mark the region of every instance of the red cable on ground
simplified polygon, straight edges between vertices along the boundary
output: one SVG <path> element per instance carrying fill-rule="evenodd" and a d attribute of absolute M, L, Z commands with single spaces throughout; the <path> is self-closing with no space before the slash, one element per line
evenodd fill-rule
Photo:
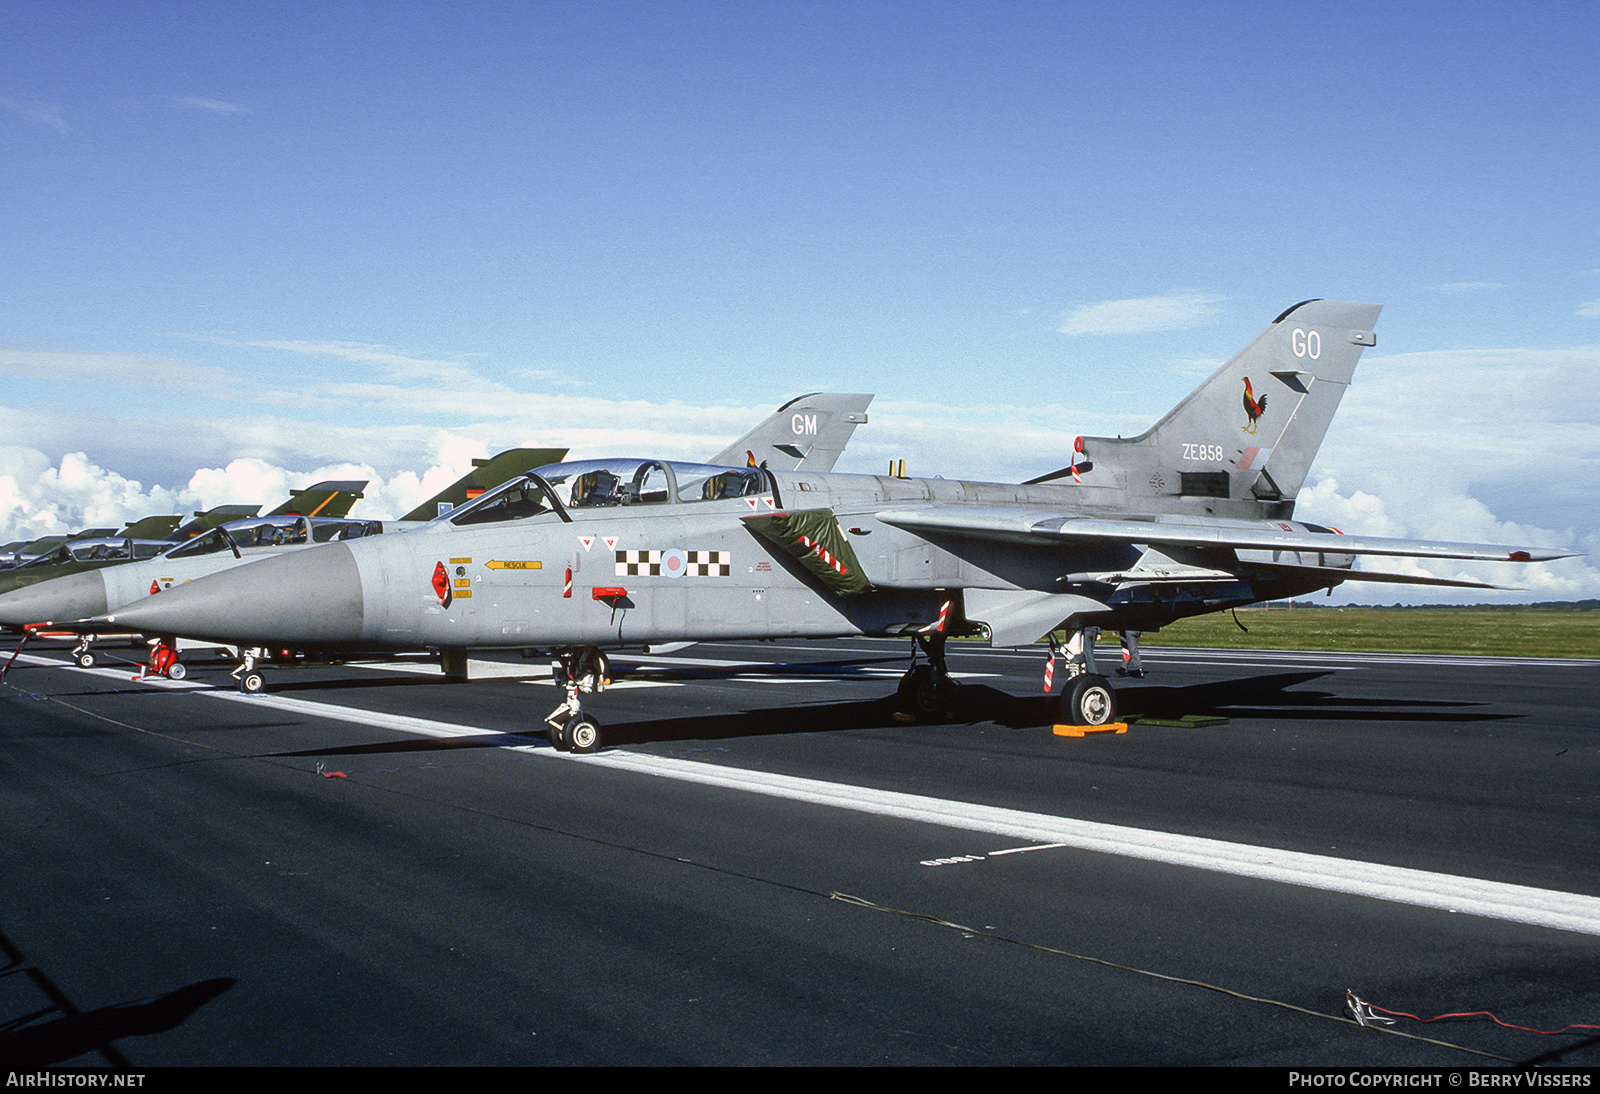
<path fill-rule="evenodd" d="M 1584 1023 L 1573 1023 L 1555 1030 L 1541 1030 L 1502 1021 L 1489 1011 L 1453 1012 L 1425 1018 L 1410 1013 L 1386 1009 L 1366 1002 L 1347 989 L 1346 1006 L 1360 1024 L 1365 1025 L 1374 1021 L 1392 1025 L 1392 1019 L 1380 1016 L 1385 1015 L 1407 1018 L 1422 1024 L 1426 1024 L 1449 1019 L 1464 1019 L 1487 1018 L 1501 1027 L 1549 1036 L 1582 1029 L 1600 1030 L 1600 1025 Z"/>

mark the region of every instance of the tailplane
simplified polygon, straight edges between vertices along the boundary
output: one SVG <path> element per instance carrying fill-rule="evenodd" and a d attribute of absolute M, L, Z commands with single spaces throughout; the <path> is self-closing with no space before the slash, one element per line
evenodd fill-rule
<path fill-rule="evenodd" d="M 1144 434 L 1131 438 L 1077 437 L 1072 466 L 1034 480 L 1125 490 L 1129 508 L 1153 512 L 1192 512 L 1245 517 L 1288 517 L 1364 348 L 1376 345 L 1373 329 L 1381 305 L 1313 299 L 1291 307 Z"/>

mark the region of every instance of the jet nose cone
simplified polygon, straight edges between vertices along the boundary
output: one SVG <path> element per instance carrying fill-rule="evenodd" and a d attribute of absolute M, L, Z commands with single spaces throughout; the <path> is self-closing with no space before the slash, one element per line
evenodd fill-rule
<path fill-rule="evenodd" d="M 104 580 L 97 570 L 48 580 L 0 595 L 0 624 L 17 626 L 44 621 L 67 622 L 102 615 L 108 608 Z"/>
<path fill-rule="evenodd" d="M 245 646 L 290 645 L 320 646 L 360 642 L 362 636 L 363 602 L 360 574 L 349 546 L 335 542 L 236 567 L 168 589 L 135 604 L 107 614 L 104 622 L 117 628 Z"/>

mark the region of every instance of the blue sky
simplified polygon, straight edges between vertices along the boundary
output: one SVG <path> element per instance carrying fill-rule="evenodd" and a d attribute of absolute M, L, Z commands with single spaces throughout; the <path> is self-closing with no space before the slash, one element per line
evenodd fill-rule
<path fill-rule="evenodd" d="M 1301 501 L 1300 513 L 1362 532 L 1600 546 L 1600 64 L 1600 9 L 1591 3 L 1486 4 L 578 3 L 200 4 L 165 2 L 6 5 L 0 22 L 0 538 L 264 494 L 337 473 L 374 478 L 369 511 L 391 516 L 475 455 L 521 443 L 566 443 L 582 454 L 708 455 L 788 396 L 819 389 L 874 391 L 878 401 L 839 468 L 874 472 L 893 454 L 919 473 L 1017 479 L 1062 465 L 1073 434 L 1137 433 L 1289 304 L 1314 295 L 1381 302 L 1386 312 Z M 1535 598 L 1600 596 L 1600 573 L 1583 560 L 1540 568 Z M 1394 599 L 1393 589 L 1358 588 L 1346 600 Z"/>

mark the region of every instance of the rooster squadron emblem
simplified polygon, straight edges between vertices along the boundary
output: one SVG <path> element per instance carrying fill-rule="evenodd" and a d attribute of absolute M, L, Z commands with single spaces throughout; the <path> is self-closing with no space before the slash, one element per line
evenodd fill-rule
<path fill-rule="evenodd" d="M 1248 419 L 1248 425 L 1241 427 L 1243 431 L 1252 434 L 1256 433 L 1259 418 L 1264 414 L 1267 406 L 1267 396 L 1264 392 L 1258 399 L 1254 397 L 1251 382 L 1248 377 L 1243 377 L 1244 388 L 1243 401 L 1243 406 Z"/>

